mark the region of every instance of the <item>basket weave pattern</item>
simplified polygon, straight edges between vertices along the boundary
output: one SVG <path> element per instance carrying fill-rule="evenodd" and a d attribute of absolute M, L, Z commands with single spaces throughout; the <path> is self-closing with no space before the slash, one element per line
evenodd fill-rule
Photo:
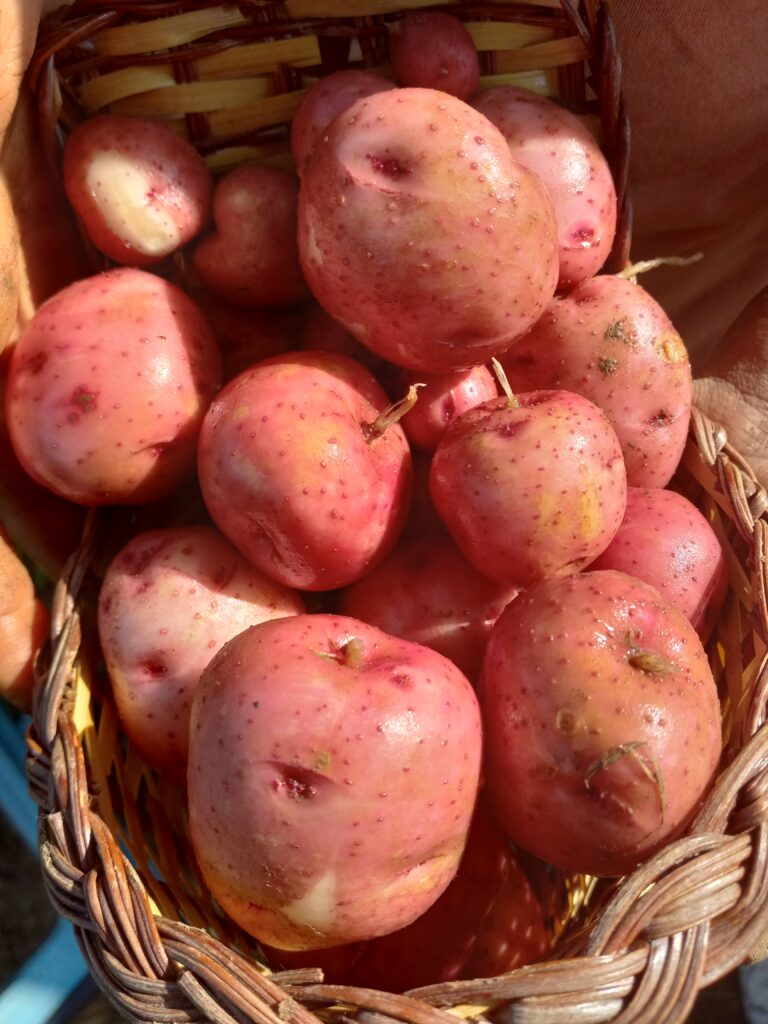
<path fill-rule="evenodd" d="M 696 411 L 677 483 L 709 519 L 725 549 L 730 569 L 729 597 L 707 649 L 723 703 L 725 754 L 718 782 L 687 833 L 621 882 L 600 885 L 574 925 L 562 934 L 551 960 L 495 978 L 435 985 L 404 996 L 323 984 L 319 970 L 271 973 L 253 957 L 257 946 L 223 915 L 202 885 L 187 842 L 183 801 L 168 783 L 147 770 L 120 736 L 115 709 L 98 671 L 91 625 L 94 590 L 93 565 L 110 512 L 91 513 L 82 542 L 56 587 L 50 642 L 39 655 L 35 711 L 28 739 L 27 774 L 40 810 L 40 848 L 45 882 L 56 911 L 71 921 L 92 973 L 115 1007 L 132 1021 L 313 1024 L 333 1018 L 371 1023 L 443 1024 L 502 1011 L 504 1021 L 525 1024 L 681 1024 L 700 989 L 738 966 L 768 931 L 768 728 L 764 724 L 768 691 L 768 498 L 747 464 L 730 447 L 722 430 Z M 49 160 L 58 166 L 61 131 L 102 108 L 171 117 L 178 130 L 192 139 L 216 170 L 249 156 L 285 158 L 288 120 L 307 84 L 338 66 L 382 66 L 387 17 L 402 10 L 436 4 L 385 0 L 267 0 L 236 5 L 80 0 L 45 27 L 31 71 Z M 525 3 L 441 3 L 473 26 L 486 85 L 510 76 L 533 75 L 529 83 L 599 117 L 601 137 L 618 185 L 620 224 L 610 268 L 625 266 L 631 234 L 631 210 L 625 190 L 629 133 L 620 93 L 620 68 L 610 16 L 599 0 L 589 0 L 578 12 L 570 0 Z M 494 38 L 518 39 L 513 50 L 492 48 Z M 214 93 L 185 86 L 225 84 Z"/>

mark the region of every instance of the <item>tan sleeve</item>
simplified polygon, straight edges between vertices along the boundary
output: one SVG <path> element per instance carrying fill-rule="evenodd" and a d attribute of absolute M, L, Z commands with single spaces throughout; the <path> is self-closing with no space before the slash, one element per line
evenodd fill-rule
<path fill-rule="evenodd" d="M 612 3 L 624 68 L 624 89 L 632 128 L 631 189 L 635 205 L 634 259 L 703 251 L 705 260 L 687 269 L 664 268 L 650 273 L 641 282 L 661 301 L 690 348 L 695 368 L 702 363 L 727 328 L 753 296 L 768 283 L 768 27 L 767 0 L 616 0 Z"/>

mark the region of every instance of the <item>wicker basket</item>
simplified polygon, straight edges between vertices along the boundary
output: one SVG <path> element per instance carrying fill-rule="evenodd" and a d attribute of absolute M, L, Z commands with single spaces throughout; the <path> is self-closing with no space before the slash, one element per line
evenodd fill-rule
<path fill-rule="evenodd" d="M 57 911 L 71 921 L 92 973 L 114 1006 L 131 1021 L 318 1024 L 320 1019 L 433 1024 L 500 1014 L 505 1021 L 531 1024 L 682 1023 L 700 990 L 742 963 L 768 929 L 768 729 L 763 725 L 768 684 L 768 593 L 765 563 L 768 499 L 747 464 L 729 447 L 723 431 L 695 411 L 677 483 L 708 517 L 723 545 L 730 569 L 730 593 L 707 650 L 722 698 L 725 753 L 717 785 L 685 835 L 625 879 L 592 888 L 562 885 L 571 924 L 561 934 L 550 960 L 497 978 L 441 984 L 403 996 L 323 984 L 319 970 L 272 973 L 260 962 L 256 945 L 220 911 L 202 883 L 188 843 L 183 793 L 144 765 L 122 735 L 93 638 L 94 563 L 113 513 L 91 513 L 81 545 L 56 588 L 50 645 L 41 653 L 34 719 L 28 738 L 27 776 L 40 809 L 40 849 L 46 886 Z M 99 110 L 162 117 L 195 143 L 215 172 L 249 158 L 289 162 L 287 124 L 306 88 L 319 76 L 341 66 L 375 67 L 386 74 L 386 22 L 406 9 L 439 6 L 467 21 L 481 55 L 481 85 L 512 82 L 555 96 L 594 123 L 613 169 L 619 197 L 619 232 L 607 270 L 627 263 L 631 229 L 626 184 L 629 131 L 620 96 L 620 67 L 609 10 L 599 1 L 543 0 L 438 4 L 413 0 L 256 0 L 230 5 L 191 0 L 79 0 L 44 24 L 29 78 L 38 98 L 45 151 L 53 167 L 59 167 L 61 141 L 70 126 Z"/>

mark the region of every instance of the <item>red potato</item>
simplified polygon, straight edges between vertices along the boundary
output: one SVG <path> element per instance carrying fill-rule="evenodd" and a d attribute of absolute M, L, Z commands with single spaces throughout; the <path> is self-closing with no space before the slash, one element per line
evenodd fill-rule
<path fill-rule="evenodd" d="M 201 431 L 198 462 L 201 485 L 206 504 L 217 526 L 253 564 L 279 582 L 305 590 L 328 590 L 347 585 L 365 573 L 391 548 L 401 531 L 410 499 L 411 477 L 410 453 L 402 430 L 396 422 L 382 430 L 376 421 L 389 402 L 372 376 L 352 359 L 320 352 L 296 352 L 261 362 L 227 385 L 212 404 Z"/>
<path fill-rule="evenodd" d="M 398 370 L 361 344 L 339 323 L 332 318 L 319 304 L 313 303 L 307 313 L 301 337 L 301 348 L 311 351 L 321 351 L 339 354 L 353 358 L 373 374 L 389 394 Z M 400 391 L 408 390 L 401 387 Z"/>
<path fill-rule="evenodd" d="M 524 587 L 546 577 L 578 573 L 604 550 L 620 526 L 626 506 L 626 474 L 617 435 L 602 412 L 587 399 L 568 391 L 537 391 L 518 395 L 516 399 L 500 398 L 469 410 L 447 429 L 433 457 L 430 474 L 430 490 L 435 507 L 464 556 L 486 577 L 511 586 Z"/>
<path fill-rule="evenodd" d="M 628 487 L 626 514 L 617 533 L 606 549 L 590 566 L 590 570 L 617 570 L 638 578 L 653 586 L 685 615 L 706 643 L 727 594 L 728 574 L 724 553 L 712 528 L 698 509 L 680 494 L 667 490 Z"/>
<path fill-rule="evenodd" d="M 680 834 L 707 792 L 719 762 L 721 750 L 721 722 L 717 691 L 701 641 L 687 619 L 651 586 L 617 571 L 596 571 L 568 578 L 545 580 L 516 597 L 496 623 L 487 648 L 480 693 L 486 733 L 485 775 L 488 794 L 501 827 L 514 842 L 561 869 L 603 876 L 623 875 Z"/>
<path fill-rule="evenodd" d="M 616 229 L 617 207 L 616 193 L 611 171 L 593 135 L 575 115 L 557 104 L 526 89 L 507 84 L 483 91 L 472 104 L 504 134 L 514 159 L 538 175 L 547 188 L 554 207 L 557 225 L 559 264 L 559 289 L 570 288 L 596 274 L 610 253 Z"/>
<path fill-rule="evenodd" d="M 380 92 L 393 89 L 394 84 L 376 73 L 351 69 L 334 72 L 322 78 L 311 86 L 294 116 L 291 125 L 291 151 L 300 175 L 318 140 L 333 121 L 359 99 Z"/>
<path fill-rule="evenodd" d="M 150 764 L 183 782 L 186 777 L 191 700 L 205 667 L 222 645 L 245 629 L 264 621 L 302 613 L 306 610 L 299 595 L 273 582 L 246 562 L 231 545 L 210 528 L 194 526 L 151 530 L 133 538 L 109 565 L 100 593 L 98 613 L 99 636 L 120 717 L 127 737 Z"/>
<path fill-rule="evenodd" d="M 65 144 L 63 162 L 64 185 L 68 199 L 80 217 L 91 240 L 100 251 L 118 263 L 139 267 L 147 267 L 163 259 L 186 244 L 202 230 L 209 221 L 213 183 L 205 163 L 191 144 L 161 122 L 140 118 L 103 115 L 88 119 L 76 127 Z"/>
<path fill-rule="evenodd" d="M 584 282 L 566 296 L 555 299 L 530 333 L 500 359 L 513 389 L 562 388 L 580 393 L 602 408 L 618 434 L 626 466 L 630 486 L 663 488 L 670 480 L 680 460 L 688 433 L 692 396 L 691 369 L 685 345 L 661 307 L 641 286 L 609 274 Z"/>
<path fill-rule="evenodd" d="M 431 466 L 431 456 L 417 449 L 412 452 L 413 480 L 412 499 L 403 532 L 403 536 L 420 537 L 446 533 L 446 527 L 436 510 L 430 494 L 429 481 Z"/>
<path fill-rule="evenodd" d="M 537 320 L 553 295 L 558 273 L 554 216 L 548 194 L 536 176 L 513 161 L 502 135 L 481 114 L 454 98 L 430 89 L 402 89 L 383 92 L 359 101 L 331 125 L 303 173 L 299 201 L 299 251 L 304 272 L 316 299 L 362 343 L 390 362 L 410 369 L 435 373 L 477 365 L 513 344 Z"/>
<path fill-rule="evenodd" d="M 308 289 L 300 269 L 296 244 L 297 179 L 288 172 L 256 164 L 244 164 L 224 176 L 216 186 L 213 199 L 214 232 L 203 239 L 195 248 L 192 258 L 194 268 L 205 288 L 222 298 L 239 306 L 281 306 L 298 302 L 307 297 Z"/>
<path fill-rule="evenodd" d="M 266 310 L 245 309 L 203 291 L 193 291 L 192 296 L 203 312 L 212 328 L 221 349 L 223 368 L 223 380 L 227 382 L 257 362 L 269 357 L 295 350 L 297 346 L 297 327 L 279 314 Z"/>
<path fill-rule="evenodd" d="M 251 628 L 224 646 L 204 673 L 193 702 L 188 779 L 191 837 L 201 871 L 214 896 L 231 917 L 258 939 L 282 949 L 320 948 L 380 936 L 410 923 L 437 899 L 455 874 L 464 848 L 477 793 L 481 748 L 480 714 L 472 686 L 454 665 L 435 652 L 385 634 L 375 628 L 346 617 L 317 614 L 268 622 Z"/>
<path fill-rule="evenodd" d="M 512 848 L 482 804 L 478 804 L 458 872 L 444 893 L 422 916 L 405 928 L 369 942 L 299 953 L 267 950 L 270 961 L 281 968 L 322 967 L 325 982 L 399 993 L 422 986 L 453 980 L 493 977 L 543 958 L 553 942 L 545 923 L 544 910 Z"/>
<path fill-rule="evenodd" d="M 39 483 L 71 501 L 92 506 L 121 503 L 141 504 L 170 493 L 193 473 L 198 432 L 210 400 L 219 387 L 221 370 L 219 350 L 209 325 L 196 305 L 179 289 L 159 277 L 134 269 L 123 268 L 75 282 L 44 303 L 26 328 L 13 353 L 8 382 L 7 414 L 11 441 L 23 468 Z"/>
<path fill-rule="evenodd" d="M 374 625 L 388 633 L 434 649 L 454 662 L 471 681 L 477 680 L 491 628 L 505 607 L 518 591 L 506 585 L 492 582 L 470 565 L 447 536 L 404 538 L 382 562 L 361 579 L 341 593 L 339 607 L 340 612 Z"/>
<path fill-rule="evenodd" d="M 390 60 L 401 86 L 427 88 L 444 92 L 466 101 L 475 96 L 479 83 L 479 60 L 477 51 L 469 31 L 459 19 L 441 12 L 424 11 L 409 14 L 390 25 L 389 36 Z"/>
<path fill-rule="evenodd" d="M 495 378 L 485 366 L 476 366 L 469 369 L 439 375 L 419 374 L 411 371 L 401 376 L 405 391 L 410 384 L 422 383 L 416 404 L 403 418 L 402 425 L 408 438 L 412 444 L 426 451 L 434 451 L 449 424 L 471 408 L 497 397 L 498 393 Z"/>

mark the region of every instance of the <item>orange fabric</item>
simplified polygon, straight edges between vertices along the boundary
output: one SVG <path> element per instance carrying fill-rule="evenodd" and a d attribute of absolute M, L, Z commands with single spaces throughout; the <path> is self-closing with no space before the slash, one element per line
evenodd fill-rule
<path fill-rule="evenodd" d="M 632 128 L 631 189 L 635 205 L 634 259 L 703 251 L 705 259 L 688 269 L 658 269 L 643 277 L 642 284 L 656 295 L 686 340 L 696 367 L 700 367 L 729 325 L 768 280 L 768 0 L 612 0 L 624 71 L 624 90 Z"/>

